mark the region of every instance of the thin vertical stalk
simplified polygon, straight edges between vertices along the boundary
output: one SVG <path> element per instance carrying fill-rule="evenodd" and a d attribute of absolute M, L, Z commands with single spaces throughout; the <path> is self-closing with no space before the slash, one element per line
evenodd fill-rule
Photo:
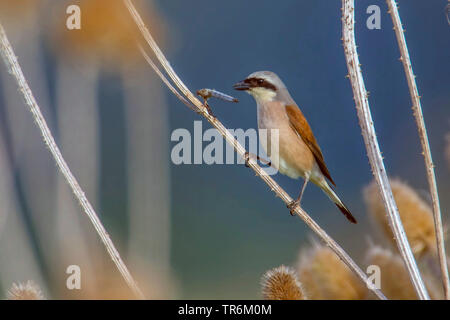
<path fill-rule="evenodd" d="M 445 244 L 440 205 L 434 168 L 429 142 L 426 129 L 419 95 L 405 38 L 397 6 L 394 0 L 386 0 L 392 20 L 399 48 L 401 55 L 400 59 L 403 65 L 413 106 L 413 111 L 419 135 L 424 157 L 428 182 L 432 201 L 434 221 L 438 255 L 442 278 L 445 297 L 448 301 L 450 298 L 450 282 L 446 258 Z"/>
<path fill-rule="evenodd" d="M 429 296 L 426 289 L 420 274 L 410 246 L 406 236 L 392 192 L 386 172 L 376 135 L 368 100 L 368 96 L 361 71 L 356 46 L 354 28 L 355 24 L 354 13 L 354 0 L 342 0 L 343 11 L 342 26 L 344 50 L 358 116 L 370 164 L 382 198 L 384 203 L 390 225 L 396 240 L 397 245 L 418 296 L 421 299 L 429 300 Z"/>

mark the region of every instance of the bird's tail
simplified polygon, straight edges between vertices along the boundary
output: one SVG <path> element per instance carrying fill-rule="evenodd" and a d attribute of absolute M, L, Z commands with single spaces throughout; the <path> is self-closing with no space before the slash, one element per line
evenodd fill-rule
<path fill-rule="evenodd" d="M 322 189 L 327 195 L 335 204 L 338 208 L 345 216 L 350 222 L 355 224 L 358 222 L 357 221 L 346 206 L 337 195 L 334 191 L 325 180 L 324 182 L 321 187 L 322 187 Z"/>

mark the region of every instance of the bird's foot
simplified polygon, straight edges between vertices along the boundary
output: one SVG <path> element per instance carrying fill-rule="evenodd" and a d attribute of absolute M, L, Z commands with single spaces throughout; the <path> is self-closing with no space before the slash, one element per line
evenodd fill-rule
<path fill-rule="evenodd" d="M 263 159 L 257 155 L 253 154 L 254 153 L 245 152 L 244 156 L 245 166 L 250 168 L 249 161 L 252 156 L 253 158 L 270 167 L 272 167 L 272 165 L 271 161 L 270 161 Z"/>
<path fill-rule="evenodd" d="M 291 216 L 294 216 L 295 214 L 295 209 L 300 205 L 300 201 L 298 200 L 295 200 L 291 201 L 288 205 L 287 203 L 287 207 L 290 211 Z"/>
<path fill-rule="evenodd" d="M 249 164 L 250 155 L 249 152 L 245 152 L 244 158 L 245 162 L 245 166 L 248 168 L 250 167 Z"/>

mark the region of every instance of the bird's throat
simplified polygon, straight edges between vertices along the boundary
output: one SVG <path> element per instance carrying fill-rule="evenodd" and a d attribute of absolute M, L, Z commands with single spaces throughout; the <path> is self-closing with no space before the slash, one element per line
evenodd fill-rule
<path fill-rule="evenodd" d="M 262 103 L 269 102 L 273 101 L 276 95 L 276 92 L 272 90 L 264 88 L 258 87 L 257 88 L 253 88 L 247 92 L 251 94 L 258 103 Z"/>

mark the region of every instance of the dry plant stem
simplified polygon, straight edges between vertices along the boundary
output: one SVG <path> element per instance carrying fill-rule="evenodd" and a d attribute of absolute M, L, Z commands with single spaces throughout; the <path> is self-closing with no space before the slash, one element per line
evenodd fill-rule
<path fill-rule="evenodd" d="M 450 298 L 450 281 L 446 259 L 443 227 L 442 222 L 440 205 L 434 169 L 430 147 L 428 138 L 421 106 L 420 98 L 414 76 L 407 46 L 397 6 L 394 0 L 386 0 L 393 23 L 396 36 L 401 55 L 400 59 L 403 65 L 413 105 L 414 117 L 415 117 L 424 156 L 428 182 L 432 199 L 433 212 L 434 222 L 436 233 L 437 248 L 445 296 L 448 301 Z"/>
<path fill-rule="evenodd" d="M 412 252 L 404 230 L 388 179 L 384 165 L 372 120 L 368 99 L 368 94 L 365 88 L 364 82 L 361 71 L 356 46 L 354 27 L 354 0 L 343 0 L 343 16 L 342 20 L 343 28 L 343 42 L 346 60 L 358 116 L 371 167 L 387 212 L 388 219 L 397 243 L 398 248 L 405 264 L 415 289 L 420 299 L 428 300 L 429 297 Z"/>
<path fill-rule="evenodd" d="M 139 15 L 130 0 L 123 0 L 146 40 L 154 52 L 159 61 L 175 84 L 178 89 L 186 96 L 189 101 L 198 108 L 200 112 L 218 131 L 243 159 L 245 158 L 246 150 L 224 126 L 218 119 L 208 114 L 204 106 L 185 85 L 175 73 L 167 60 L 152 37 L 150 33 L 143 23 Z M 368 280 L 366 275 L 351 258 L 302 208 L 297 207 L 295 213 L 324 241 L 339 257 L 365 284 Z M 258 176 L 270 187 L 273 192 L 287 204 L 292 202 L 292 198 L 259 166 L 254 158 L 250 158 L 248 162 L 249 167 L 253 169 Z M 374 294 L 381 299 L 387 299 L 379 289 L 373 289 Z M 161 72 L 157 72 L 165 84 L 168 81 Z M 152 67 L 158 69 L 153 62 Z"/>
<path fill-rule="evenodd" d="M 162 80 L 164 83 L 169 89 L 173 93 L 177 96 L 177 98 L 181 100 L 187 107 L 196 112 L 198 112 L 197 108 L 193 105 L 185 98 L 173 87 L 169 81 L 158 68 L 148 55 L 146 53 L 143 48 L 139 45 L 139 50 L 140 48 L 141 53 L 146 61 L 153 69 Z"/>
<path fill-rule="evenodd" d="M 126 282 L 130 288 L 138 298 L 143 299 L 144 297 L 120 256 L 109 236 L 77 181 L 71 172 L 60 151 L 50 131 L 39 107 L 25 78 L 2 25 L 0 23 L 0 51 L 6 65 L 8 72 L 14 76 L 27 105 L 28 105 L 37 125 L 41 132 L 44 140 L 63 175 L 90 220 L 105 246 L 111 258 Z"/>

